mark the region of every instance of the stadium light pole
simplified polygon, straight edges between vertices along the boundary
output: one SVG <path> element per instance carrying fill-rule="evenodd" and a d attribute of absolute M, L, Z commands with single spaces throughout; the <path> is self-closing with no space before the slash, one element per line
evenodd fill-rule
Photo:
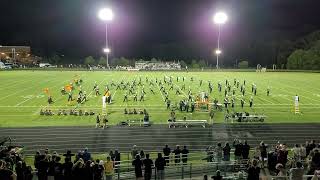
<path fill-rule="evenodd" d="M 105 54 L 106 52 L 107 60 L 107 65 L 109 68 L 108 60 L 108 56 L 111 51 L 112 50 L 108 48 L 104 48 L 103 51 Z"/>
<path fill-rule="evenodd" d="M 221 27 L 224 23 L 225 24 L 228 19 L 227 15 L 225 14 L 227 13 L 222 12 L 218 12 L 214 15 L 213 19 L 214 23 L 218 25 L 218 32 L 217 47 L 218 45 L 216 52 L 217 63 L 216 64 L 216 68 L 219 69 L 219 56 L 221 53 L 220 47 L 220 43 Z"/>
<path fill-rule="evenodd" d="M 105 22 L 106 32 L 106 47 L 104 49 L 105 54 L 106 52 L 107 64 L 108 69 L 109 67 L 108 55 L 110 52 L 110 50 L 108 46 L 108 22 L 112 21 L 113 19 L 113 13 L 112 9 L 108 8 L 102 8 L 98 13 L 98 18 L 103 21 Z"/>

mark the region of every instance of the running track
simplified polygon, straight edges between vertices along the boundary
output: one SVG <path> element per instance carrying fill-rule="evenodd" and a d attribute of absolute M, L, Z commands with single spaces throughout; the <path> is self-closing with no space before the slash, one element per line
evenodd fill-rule
<path fill-rule="evenodd" d="M 68 149 L 75 152 L 87 146 L 92 153 L 105 153 L 117 148 L 122 152 L 126 152 L 130 150 L 134 144 L 147 151 L 154 151 L 161 150 L 166 143 L 173 148 L 176 144 L 183 145 L 187 145 L 190 150 L 203 150 L 210 145 L 215 145 L 219 142 L 224 144 L 226 141 L 231 142 L 236 138 L 246 140 L 253 147 L 259 144 L 262 139 L 267 144 L 273 145 L 278 141 L 288 144 L 291 148 L 296 143 L 303 143 L 307 140 L 320 140 L 320 124 L 245 124 L 215 124 L 211 127 L 204 128 L 200 127 L 179 128 L 171 129 L 164 125 L 154 125 L 150 127 L 119 127 L 115 126 L 105 129 L 96 129 L 93 127 L 45 127 L 23 128 L 0 128 L 0 137 L 10 136 L 13 140 L 13 144 L 21 145 L 25 147 L 25 154 L 33 155 L 36 150 L 48 148 L 53 151 L 54 150 L 60 153 L 64 153 Z"/>

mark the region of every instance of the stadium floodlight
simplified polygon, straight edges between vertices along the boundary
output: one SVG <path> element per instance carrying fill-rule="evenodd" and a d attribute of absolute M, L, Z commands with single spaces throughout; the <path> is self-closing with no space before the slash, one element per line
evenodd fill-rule
<path fill-rule="evenodd" d="M 216 49 L 215 53 L 217 54 L 215 55 L 219 55 L 223 52 L 219 49 Z"/>
<path fill-rule="evenodd" d="M 98 18 L 101 20 L 106 22 L 106 46 L 104 46 L 108 48 L 105 48 L 107 49 L 105 50 L 109 52 L 106 52 L 107 64 L 108 69 L 109 68 L 108 55 L 110 53 L 110 49 L 108 47 L 109 47 L 108 44 L 108 22 L 113 20 L 114 15 L 112 9 L 108 8 L 102 8 L 98 13 Z"/>
<path fill-rule="evenodd" d="M 228 18 L 227 14 L 221 11 L 219 12 L 217 12 L 213 17 L 213 19 L 214 23 L 218 25 L 218 32 L 217 47 L 218 45 L 216 52 L 217 63 L 216 64 L 216 68 L 219 69 L 219 55 L 221 54 L 220 45 L 220 39 L 221 29 L 221 25 L 225 24 L 227 22 Z"/>
<path fill-rule="evenodd" d="M 104 21 L 112 21 L 113 19 L 113 11 L 109 8 L 102 8 L 98 13 L 99 20 L 100 19 Z"/>
<path fill-rule="evenodd" d="M 112 51 L 108 48 L 104 48 L 103 51 L 108 54 L 109 53 Z"/>
<path fill-rule="evenodd" d="M 215 14 L 213 18 L 215 24 L 225 24 L 228 19 L 228 15 L 227 17 L 226 13 L 222 12 L 219 12 Z"/>

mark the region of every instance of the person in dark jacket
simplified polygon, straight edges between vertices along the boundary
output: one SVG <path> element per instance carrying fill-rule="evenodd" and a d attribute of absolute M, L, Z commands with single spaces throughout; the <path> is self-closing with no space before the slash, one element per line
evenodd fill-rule
<path fill-rule="evenodd" d="M 233 143 L 233 145 L 235 149 L 234 153 L 235 157 L 235 160 L 240 160 L 242 156 L 242 146 L 243 146 L 241 142 L 241 141 L 236 139 Z"/>
<path fill-rule="evenodd" d="M 93 179 L 96 180 L 102 180 L 104 175 L 103 173 L 104 171 L 104 162 L 101 160 L 97 159 L 96 162 L 93 167 Z"/>
<path fill-rule="evenodd" d="M 188 157 L 189 151 L 185 145 L 181 152 L 182 156 L 182 160 L 183 164 L 187 164 Z"/>
<path fill-rule="evenodd" d="M 41 159 L 40 160 L 41 156 L 40 151 L 37 151 L 35 156 L 34 157 L 34 166 L 37 170 L 38 168 L 39 162 Z"/>
<path fill-rule="evenodd" d="M 41 155 L 40 158 L 40 160 L 38 166 L 38 179 L 41 180 L 47 180 L 48 172 L 49 164 L 47 160 L 45 155 Z"/>
<path fill-rule="evenodd" d="M 251 166 L 248 169 L 248 175 L 247 179 L 250 180 L 259 180 L 260 172 L 260 167 L 258 167 L 258 163 L 257 160 L 254 159 L 252 162 Z"/>
<path fill-rule="evenodd" d="M 67 156 L 65 159 L 65 163 L 63 165 L 64 179 L 72 179 L 72 171 L 73 163 L 71 161 L 71 157 Z"/>
<path fill-rule="evenodd" d="M 84 171 L 84 179 L 89 180 L 93 180 L 93 168 L 91 166 L 92 162 L 93 161 L 89 160 L 85 162 Z"/>
<path fill-rule="evenodd" d="M 231 148 L 229 144 L 230 143 L 226 143 L 224 147 L 223 148 L 224 161 L 230 161 L 230 154 Z"/>
<path fill-rule="evenodd" d="M 175 164 L 176 164 L 180 163 L 180 159 L 181 151 L 179 145 L 177 145 L 175 150 L 173 152 L 175 155 Z"/>
<path fill-rule="evenodd" d="M 263 140 L 260 144 L 259 148 L 260 150 L 260 158 L 262 162 L 263 168 L 264 166 L 264 162 L 267 157 L 267 147 L 264 143 Z"/>
<path fill-rule="evenodd" d="M 165 157 L 164 157 L 166 161 L 167 165 L 169 162 L 169 161 L 171 150 L 166 143 L 165 148 L 163 148 L 163 153 Z"/>
<path fill-rule="evenodd" d="M 248 145 L 247 141 L 245 141 L 243 146 L 242 147 L 242 155 L 243 159 L 248 159 L 250 150 L 250 146 Z"/>
<path fill-rule="evenodd" d="M 143 165 L 145 169 L 144 174 L 144 179 L 147 180 L 151 180 L 152 172 L 153 161 L 149 158 L 149 154 L 146 154 L 146 159 L 143 160 Z"/>
<path fill-rule="evenodd" d="M 54 158 L 56 159 L 55 160 L 53 165 L 54 175 L 54 179 L 57 180 L 63 180 L 63 166 L 60 162 L 61 158 L 58 156 Z"/>
<path fill-rule="evenodd" d="M 73 178 L 77 180 L 81 180 L 84 179 L 84 162 L 82 158 L 81 158 L 73 165 L 72 172 Z"/>
<path fill-rule="evenodd" d="M 132 161 L 132 166 L 136 167 L 135 168 L 135 171 L 136 179 L 139 179 L 143 177 L 142 174 L 142 168 L 143 164 L 140 158 L 140 156 L 141 155 L 137 154 L 135 160 Z"/>
<path fill-rule="evenodd" d="M 164 180 L 165 178 L 165 174 L 164 170 L 166 165 L 166 160 L 163 158 L 161 153 L 158 153 L 158 157 L 155 162 L 156 171 L 157 175 L 157 179 L 160 180 Z"/>
<path fill-rule="evenodd" d="M 114 163 L 115 161 L 114 165 L 115 163 L 115 172 L 118 172 L 120 167 L 121 156 L 120 152 L 116 149 L 114 154 L 115 158 Z"/>

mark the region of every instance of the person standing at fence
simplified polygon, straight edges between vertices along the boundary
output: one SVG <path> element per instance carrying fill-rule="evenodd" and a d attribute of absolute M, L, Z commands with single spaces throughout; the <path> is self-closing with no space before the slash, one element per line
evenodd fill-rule
<path fill-rule="evenodd" d="M 175 154 L 175 159 L 174 157 L 175 162 L 175 166 L 176 165 L 180 163 L 180 159 L 181 151 L 179 145 L 176 145 L 176 149 L 172 152 Z"/>
<path fill-rule="evenodd" d="M 153 161 L 148 157 L 150 157 L 149 154 L 146 154 L 146 157 L 143 161 L 143 165 L 145 170 L 144 171 L 144 179 L 147 180 L 151 180 L 152 172 Z"/>
<path fill-rule="evenodd" d="M 182 160 L 183 164 L 187 164 L 188 157 L 189 151 L 185 145 L 181 152 L 182 156 Z"/>
<path fill-rule="evenodd" d="M 133 148 L 131 153 L 132 157 L 132 159 L 135 159 L 136 155 L 139 154 L 138 149 L 137 151 L 137 146 L 135 145 L 133 145 Z"/>
<path fill-rule="evenodd" d="M 163 150 L 164 158 L 167 164 L 169 164 L 169 162 L 171 150 L 166 143 L 165 148 L 163 148 Z"/>
<path fill-rule="evenodd" d="M 249 157 L 250 147 L 247 142 L 248 141 L 244 141 L 244 144 L 242 150 L 242 155 L 243 159 L 248 159 Z"/>
<path fill-rule="evenodd" d="M 135 170 L 135 175 L 137 180 L 138 180 L 142 179 L 143 175 L 142 177 L 142 166 L 143 164 L 140 158 L 140 156 L 141 155 L 137 154 L 135 160 L 132 161 L 132 166 L 134 166 Z"/>
<path fill-rule="evenodd" d="M 106 162 L 104 164 L 105 174 L 106 180 L 112 180 L 113 172 L 114 174 L 113 165 L 114 164 L 111 160 L 111 157 L 109 156 L 108 155 Z M 118 168 L 120 167 L 115 167 Z"/>
<path fill-rule="evenodd" d="M 224 161 L 230 161 L 230 154 L 231 148 L 229 144 L 230 143 L 226 143 L 224 147 L 223 147 Z"/>
<path fill-rule="evenodd" d="M 116 149 L 114 154 L 115 160 L 114 158 L 115 171 L 118 172 L 120 167 L 121 155 L 119 151 L 117 150 L 119 149 Z"/>
<path fill-rule="evenodd" d="M 264 162 L 267 157 L 267 147 L 264 143 L 263 140 L 260 144 L 259 148 L 260 152 L 260 159 L 262 162 L 262 167 L 264 167 Z"/>
<path fill-rule="evenodd" d="M 216 158 L 218 162 L 220 162 L 222 158 L 223 150 L 222 145 L 221 147 L 221 143 L 218 143 L 216 149 L 215 150 L 216 154 Z"/>
<path fill-rule="evenodd" d="M 155 162 L 156 172 L 156 176 L 158 180 L 164 180 L 165 178 L 165 173 L 164 169 L 166 165 L 166 162 L 164 158 L 163 158 L 161 153 L 158 153 L 158 157 Z"/>

